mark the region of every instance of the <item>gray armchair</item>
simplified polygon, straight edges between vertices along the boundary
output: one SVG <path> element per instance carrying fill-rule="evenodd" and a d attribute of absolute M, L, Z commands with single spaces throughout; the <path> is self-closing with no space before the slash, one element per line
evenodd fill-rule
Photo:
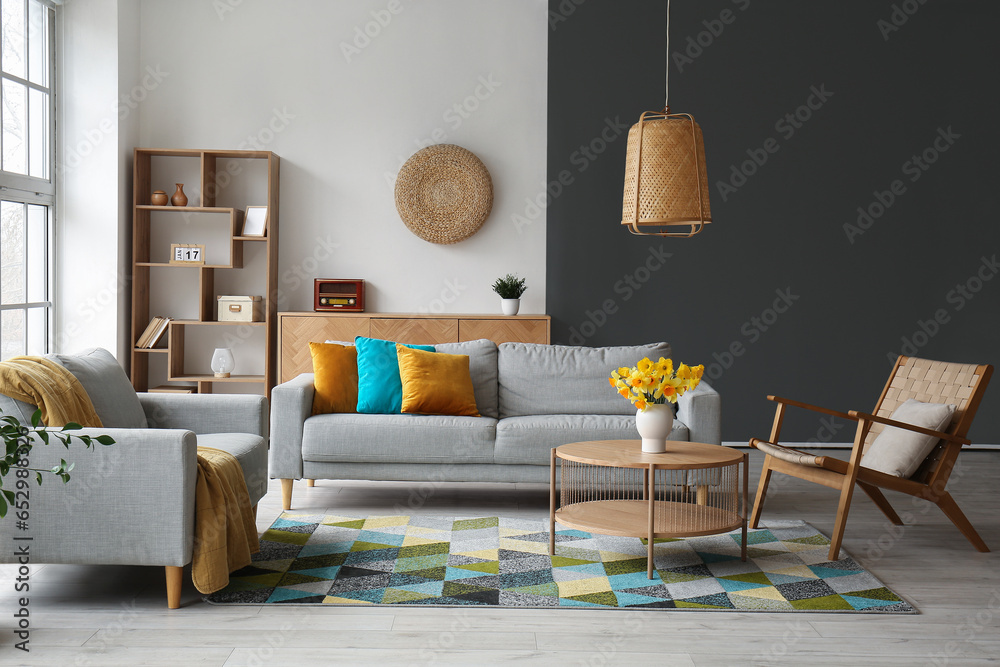
<path fill-rule="evenodd" d="M 51 355 L 82 381 L 105 427 L 86 429 L 75 433 L 112 436 L 117 443 L 88 450 L 74 442 L 68 450 L 56 443 L 44 447 L 35 435 L 29 462 L 31 468 L 52 468 L 63 458 L 76 464 L 68 484 L 49 476 L 40 487 L 32 480 L 29 489 L 27 529 L 18 529 L 13 510 L 0 523 L 0 543 L 14 544 L 13 537 L 29 537 L 31 563 L 114 564 L 165 566 L 169 608 L 179 607 L 183 566 L 191 562 L 194 537 L 195 484 L 197 475 L 197 447 L 201 445 L 229 451 L 241 464 L 253 508 L 267 489 L 268 403 L 262 395 L 221 395 L 136 394 L 115 359 L 104 350 L 93 350 L 77 357 Z M 0 394 L 0 411 L 28 420 L 35 408 Z M 0 563 L 17 562 L 12 549 L 0 550 Z"/>

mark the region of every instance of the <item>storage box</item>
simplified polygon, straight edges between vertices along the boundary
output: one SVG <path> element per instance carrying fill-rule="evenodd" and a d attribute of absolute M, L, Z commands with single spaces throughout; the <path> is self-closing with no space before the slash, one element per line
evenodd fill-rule
<path fill-rule="evenodd" d="M 264 321 L 263 300 L 262 296 L 218 296 L 218 321 L 251 322 Z"/>

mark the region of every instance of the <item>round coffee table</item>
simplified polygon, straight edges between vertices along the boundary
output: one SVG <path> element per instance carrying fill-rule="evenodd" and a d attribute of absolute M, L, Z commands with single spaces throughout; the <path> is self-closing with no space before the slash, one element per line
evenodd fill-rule
<path fill-rule="evenodd" d="M 647 539 L 647 577 L 653 579 L 653 552 L 655 539 L 698 536 L 727 532 L 742 527 L 742 560 L 746 560 L 748 486 L 748 455 L 726 447 L 696 442 L 668 441 L 666 453 L 643 453 L 640 440 L 609 440 L 566 444 L 552 449 L 550 477 L 550 555 L 555 555 L 555 521 L 570 528 L 603 534 Z M 559 504 L 556 489 L 557 458 L 560 462 Z"/>

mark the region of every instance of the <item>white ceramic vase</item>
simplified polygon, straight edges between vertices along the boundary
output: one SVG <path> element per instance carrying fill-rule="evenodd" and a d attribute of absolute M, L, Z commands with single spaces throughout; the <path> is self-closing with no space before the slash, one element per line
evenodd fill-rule
<path fill-rule="evenodd" d="M 511 316 L 516 315 L 519 310 L 520 299 L 502 299 L 502 311 L 504 315 Z"/>
<path fill-rule="evenodd" d="M 662 453 L 666 451 L 666 442 L 672 430 L 674 418 L 672 405 L 668 403 L 662 404 L 647 404 L 646 410 L 637 410 L 636 417 L 636 427 L 642 439 L 642 451 L 648 453 Z"/>

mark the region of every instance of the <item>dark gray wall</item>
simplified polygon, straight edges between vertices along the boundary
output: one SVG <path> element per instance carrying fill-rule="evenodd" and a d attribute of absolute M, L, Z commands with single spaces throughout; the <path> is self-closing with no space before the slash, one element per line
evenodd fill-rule
<path fill-rule="evenodd" d="M 670 341 L 678 361 L 706 364 L 710 383 L 724 396 L 724 439 L 735 442 L 767 434 L 774 407 L 764 396 L 778 394 L 838 409 L 871 410 L 891 367 L 890 358 L 902 352 L 935 359 L 996 364 L 1000 327 L 1000 230 L 997 225 L 998 49 L 994 31 L 1000 20 L 1000 3 L 984 0 L 892 1 L 848 0 L 832 3 L 750 0 L 677 0 L 671 10 L 671 52 L 686 52 L 689 37 L 709 45 L 689 50 L 692 61 L 671 64 L 672 110 L 692 113 L 704 129 L 714 222 L 698 237 L 686 240 L 633 236 L 619 226 L 626 129 L 645 110 L 659 110 L 663 103 L 665 2 L 550 0 L 548 170 L 553 195 L 548 210 L 548 312 L 553 316 L 553 342 L 594 345 Z M 1000 443 L 1000 377 L 987 394 L 970 437 L 979 442 Z M 850 441 L 854 434 L 847 425 L 832 432 L 811 416 L 796 415 L 784 430 L 788 440 Z M 733 179 L 723 198 L 718 185 L 743 166 L 750 176 Z M 856 230 L 860 206 L 880 215 Z M 924 169 L 911 161 L 929 148 Z M 781 121 L 798 110 L 804 122 Z M 754 166 L 749 151 L 765 164 Z"/>

